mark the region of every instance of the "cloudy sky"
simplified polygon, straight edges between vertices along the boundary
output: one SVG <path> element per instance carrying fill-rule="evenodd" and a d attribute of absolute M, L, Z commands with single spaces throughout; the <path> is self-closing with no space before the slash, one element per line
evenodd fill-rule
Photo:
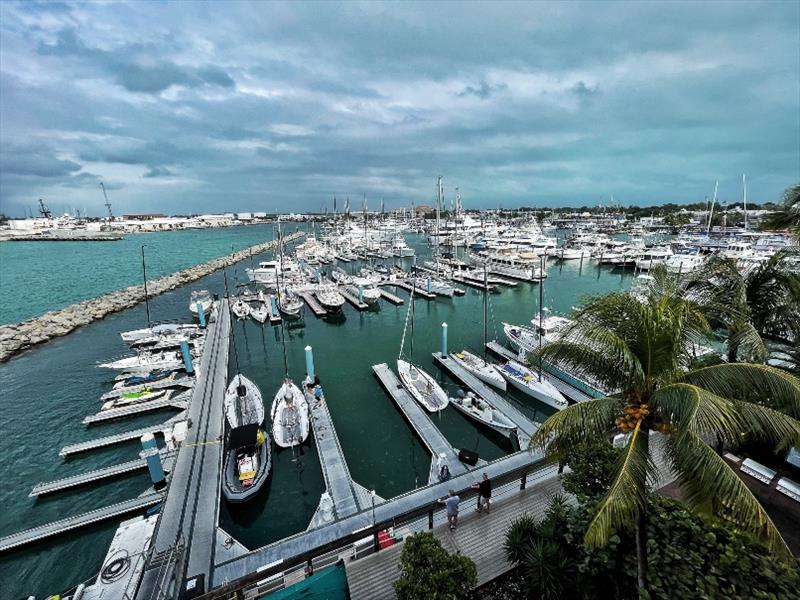
<path fill-rule="evenodd" d="M 721 199 L 733 202 L 741 197 L 741 173 L 747 173 L 751 200 L 777 199 L 784 188 L 800 180 L 800 2 L 476 3 L 228 3 L 198 2 L 0 3 L 0 211 L 19 216 L 41 196 L 57 211 L 72 207 L 98 214 L 103 211 L 99 182 L 104 181 L 116 212 L 155 211 L 177 213 L 230 210 L 317 210 L 349 195 L 357 207 L 365 193 L 372 209 L 385 197 L 387 207 L 431 202 L 437 174 L 444 175 L 447 199 L 459 187 L 466 207 L 606 204 L 611 196 L 623 204 L 701 201 L 719 178 Z"/>

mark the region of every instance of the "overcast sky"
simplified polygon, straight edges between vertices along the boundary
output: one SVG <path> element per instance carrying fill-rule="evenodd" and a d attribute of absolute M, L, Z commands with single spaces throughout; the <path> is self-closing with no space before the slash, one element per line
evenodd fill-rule
<path fill-rule="evenodd" d="M 44 2 L 0 3 L 0 211 L 19 216 L 42 196 L 56 212 L 73 207 L 98 215 L 104 210 L 99 182 L 104 181 L 116 212 L 181 213 L 232 210 L 318 210 L 348 196 L 358 209 L 365 193 L 372 209 L 385 197 L 387 207 L 431 202 L 437 174 L 444 175 L 447 200 L 459 186 L 465 207 L 607 204 L 611 195 L 623 205 L 702 201 L 719 178 L 721 199 L 731 202 L 741 198 L 741 174 L 747 173 L 749 197 L 755 201 L 777 200 L 785 187 L 800 181 L 800 3 L 788 0 L 775 2 L 497 3 L 232 3 L 194 2 L 66 3 Z"/>

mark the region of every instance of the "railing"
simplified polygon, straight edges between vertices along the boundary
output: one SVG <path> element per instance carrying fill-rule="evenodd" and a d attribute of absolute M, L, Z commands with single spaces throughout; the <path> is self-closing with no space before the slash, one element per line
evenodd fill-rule
<path fill-rule="evenodd" d="M 431 530 L 435 525 L 446 522 L 445 507 L 437 502 L 430 502 L 386 520 L 375 521 L 370 525 L 313 548 L 264 566 L 251 573 L 210 591 L 200 598 L 204 600 L 238 600 L 256 597 L 260 594 L 284 588 L 287 579 L 295 579 L 300 570 L 306 576 L 312 575 L 314 571 L 335 564 L 345 555 L 354 560 L 379 551 L 378 534 L 383 530 L 394 529 L 396 539 L 421 531 Z M 512 496 L 520 492 L 537 479 L 543 479 L 555 475 L 555 467 L 546 464 L 542 458 L 493 477 L 494 490 L 493 499 Z M 472 502 L 477 502 L 477 491 L 469 487 L 456 490 L 466 511 Z M 470 487 L 478 472 L 472 472 L 452 479 L 453 485 L 469 482 Z M 358 514 L 369 513 L 369 509 Z"/>

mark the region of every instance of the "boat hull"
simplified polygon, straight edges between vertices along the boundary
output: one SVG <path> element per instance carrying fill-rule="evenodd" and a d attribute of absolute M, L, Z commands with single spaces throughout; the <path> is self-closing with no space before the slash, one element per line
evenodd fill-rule
<path fill-rule="evenodd" d="M 282 448 L 289 448 L 302 444 L 308 438 L 310 426 L 308 403 L 299 388 L 291 380 L 282 384 L 274 398 L 271 411 L 273 439 L 276 445 Z M 291 401 L 287 402 L 286 396 L 288 391 Z"/>
<path fill-rule="evenodd" d="M 449 398 L 430 374 L 410 363 L 402 360 L 397 360 L 397 367 L 401 381 L 414 399 L 430 412 L 437 412 L 446 408 L 449 402 Z"/>
<path fill-rule="evenodd" d="M 461 402 L 470 400 L 468 399 L 450 398 L 450 404 L 457 410 L 466 416 L 487 427 L 509 438 L 516 430 L 516 426 L 506 418 L 504 423 L 495 414 L 500 412 L 495 409 L 490 409 L 491 416 L 486 418 L 478 412 L 472 410 Z"/>
<path fill-rule="evenodd" d="M 501 371 L 506 379 L 513 387 L 543 403 L 548 405 L 558 410 L 565 408 L 568 404 L 566 400 L 561 393 L 550 384 L 543 379 L 541 382 L 528 370 L 524 367 L 516 363 L 508 363 L 502 367 Z"/>
<path fill-rule="evenodd" d="M 269 476 L 271 469 L 271 452 L 269 438 L 256 448 L 256 455 L 258 463 L 258 469 L 251 485 L 244 487 L 240 481 L 236 473 L 237 456 L 238 448 L 226 449 L 222 489 L 225 499 L 231 503 L 242 503 L 257 495 Z"/>

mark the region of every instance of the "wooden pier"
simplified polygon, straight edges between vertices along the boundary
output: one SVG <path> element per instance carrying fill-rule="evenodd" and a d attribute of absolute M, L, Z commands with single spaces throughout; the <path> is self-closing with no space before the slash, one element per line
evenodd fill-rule
<path fill-rule="evenodd" d="M 359 301 L 357 297 L 352 294 L 343 286 L 338 288 L 338 292 L 345 298 L 345 300 L 358 310 L 364 310 L 368 308 L 368 304 L 362 301 Z"/>
<path fill-rule="evenodd" d="M 0 539 L 0 553 L 49 538 L 93 524 L 142 510 L 163 501 L 163 494 L 156 492 L 149 492 L 144 495 L 122 502 L 63 519 L 40 526 L 18 532 Z"/>
<path fill-rule="evenodd" d="M 396 305 L 400 305 L 404 304 L 404 300 L 396 295 L 392 294 L 381 287 L 379 290 L 381 292 L 381 296 L 388 301 Z"/>
<path fill-rule="evenodd" d="M 159 434 L 164 430 L 171 427 L 173 423 L 186 419 L 186 412 L 184 411 L 171 419 L 161 424 L 136 429 L 65 446 L 60 450 L 59 455 L 65 457 L 100 448 L 137 439 L 146 433 Z"/>
<path fill-rule="evenodd" d="M 588 393 L 589 385 L 586 392 L 573 384 L 559 377 L 548 371 L 546 367 L 543 367 L 542 377 L 548 381 L 566 397 L 576 402 L 581 402 L 605 396 L 600 392 L 595 389 L 593 394 Z M 500 356 L 508 360 L 522 362 L 517 354 L 495 341 L 486 343 L 487 349 Z"/>
<path fill-rule="evenodd" d="M 525 449 L 539 425 L 531 420 L 490 386 L 479 379 L 460 365 L 455 361 L 447 357 L 443 358 L 440 352 L 433 353 L 434 360 L 454 377 L 459 380 L 471 390 L 509 418 L 517 427 L 516 434 L 520 449 Z"/>
<path fill-rule="evenodd" d="M 120 408 L 107 410 L 88 416 L 83 419 L 83 424 L 91 424 L 145 413 L 164 408 L 175 408 L 181 410 L 186 410 L 188 406 L 187 402 L 189 398 L 190 392 L 185 392 L 173 398 L 169 397 L 156 399 L 151 401 Z"/>
<path fill-rule="evenodd" d="M 317 318 L 325 316 L 327 312 L 321 305 L 311 292 L 303 292 L 298 294 L 306 303 Z"/>
<path fill-rule="evenodd" d="M 385 362 L 372 367 L 379 380 L 403 414 L 416 434 L 431 453 L 432 461 L 428 483 L 435 483 L 439 481 L 436 465 L 438 457 L 443 453 L 446 457 L 452 477 L 468 472 L 469 468 L 458 460 L 458 453 L 451 445 L 435 425 L 429 415 L 412 397 L 402 385 L 400 381 Z"/>

